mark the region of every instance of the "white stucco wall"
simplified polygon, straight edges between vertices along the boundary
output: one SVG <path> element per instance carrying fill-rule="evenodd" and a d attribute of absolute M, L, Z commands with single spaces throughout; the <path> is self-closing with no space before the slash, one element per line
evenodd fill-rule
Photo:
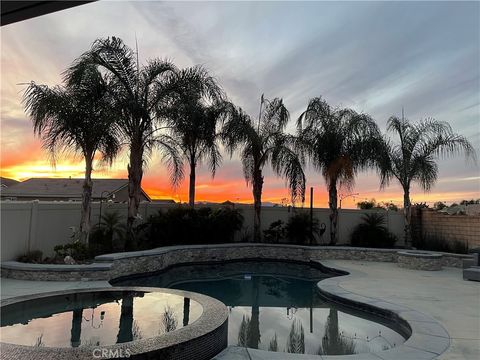
<path fill-rule="evenodd" d="M 80 216 L 80 202 L 42 202 L 34 201 L 26 202 L 4 201 L 0 204 L 1 226 L 1 261 L 12 260 L 29 250 L 41 250 L 45 256 L 53 255 L 53 246 L 70 242 L 71 226 L 78 227 Z M 366 213 L 376 212 L 376 210 L 359 210 L 341 209 L 339 213 L 339 244 L 348 243 L 350 234 L 353 228 L 362 221 L 362 216 Z M 281 207 L 263 207 L 262 212 L 262 228 L 266 229 L 272 222 L 280 219 L 286 222 L 294 212 L 293 208 Z M 398 245 L 403 245 L 403 217 L 402 212 L 386 212 L 388 229 L 398 237 L 399 241 Z M 236 205 L 241 209 L 245 219 L 244 228 L 236 237 L 239 241 L 253 231 L 253 207 L 248 205 Z M 178 206 L 173 204 L 141 203 L 139 213 L 144 219 L 160 210 Z M 321 223 L 325 223 L 327 228 L 323 238 L 323 243 L 327 243 L 329 239 L 329 209 L 314 209 L 314 217 L 318 218 Z M 126 217 L 127 213 L 127 203 L 102 203 L 102 212 L 109 211 L 117 211 Z M 93 225 L 99 221 L 100 204 L 97 202 L 92 204 L 92 213 L 91 220 Z"/>

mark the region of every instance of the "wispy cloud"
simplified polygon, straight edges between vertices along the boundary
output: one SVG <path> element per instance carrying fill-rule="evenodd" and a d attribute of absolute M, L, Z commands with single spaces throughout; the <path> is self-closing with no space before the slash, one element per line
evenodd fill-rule
<path fill-rule="evenodd" d="M 121 2 L 101 1 L 2 27 L 1 80 L 1 123 L 2 173 L 18 178 L 38 174 L 82 174 L 83 164 L 68 157 L 56 170 L 47 171 L 48 164 L 21 106 L 22 87 L 19 83 L 31 81 L 53 85 L 61 81 L 61 72 L 98 37 L 119 36 L 133 47 L 137 38 L 142 59 L 158 56 L 173 59 L 180 67 L 202 63 L 218 78 L 233 101 L 253 115 L 258 111 L 258 99 L 263 92 L 268 97 L 283 97 L 294 119 L 304 108 L 309 98 L 322 95 L 333 105 L 349 106 L 372 115 L 383 129 L 389 116 L 399 113 L 403 105 L 409 118 L 416 120 L 429 116 L 450 122 L 456 131 L 466 134 L 480 153 L 480 48 L 479 21 L 480 2 L 164 2 Z M 238 193 L 246 200 L 251 195 L 243 180 L 239 158 L 226 159 L 213 181 L 205 169 L 200 169 L 199 192 L 201 198 L 228 196 L 228 192 Z M 443 194 L 468 194 L 478 191 L 478 166 L 468 165 L 458 159 L 440 160 L 440 181 L 433 191 Z M 144 182 L 153 193 L 166 194 L 180 191 L 169 188 L 165 167 L 153 156 Z M 383 193 L 378 191 L 378 178 L 369 172 L 357 178 L 356 191 L 367 196 L 390 197 L 401 192 L 394 184 Z M 285 183 L 266 170 L 265 196 L 269 198 L 286 197 Z M 102 168 L 96 173 L 100 176 L 125 176 L 126 157 L 122 156 L 112 169 Z M 309 184 L 324 192 L 324 185 L 320 175 L 308 169 Z M 418 196 L 432 197 L 419 191 Z M 292 122 L 288 131 L 295 130 Z"/>

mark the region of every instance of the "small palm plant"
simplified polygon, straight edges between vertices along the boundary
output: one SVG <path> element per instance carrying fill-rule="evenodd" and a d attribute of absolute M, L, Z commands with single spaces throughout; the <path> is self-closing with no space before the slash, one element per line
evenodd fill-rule
<path fill-rule="evenodd" d="M 239 108 L 229 116 L 222 129 L 222 137 L 224 143 L 232 155 L 236 149 L 241 148 L 240 156 L 243 166 L 243 171 L 247 184 L 251 184 L 254 201 L 254 241 L 259 242 L 261 238 L 261 209 L 262 193 L 264 182 L 263 169 L 269 163 L 277 175 L 283 177 L 287 180 L 291 197 L 293 202 L 300 198 L 303 203 L 305 194 L 305 185 L 306 181 L 301 159 L 295 151 L 295 145 L 296 139 L 293 135 L 287 134 L 284 131 L 289 119 L 289 114 L 281 99 L 277 98 L 270 101 L 261 96 L 259 117 L 257 121 L 253 120 Z"/>
<path fill-rule="evenodd" d="M 24 93 L 24 102 L 25 108 L 33 122 L 35 134 L 41 138 L 43 145 L 51 154 L 53 163 L 55 162 L 57 155 L 67 150 L 81 154 L 85 162 L 85 179 L 83 184 L 81 218 L 79 227 L 81 240 L 87 243 L 90 230 L 91 197 L 93 184 L 92 179 L 93 164 L 96 154 L 100 153 L 106 162 L 111 163 L 117 154 L 120 148 L 116 118 L 118 113 L 113 105 L 114 100 L 109 90 L 111 85 L 109 77 L 104 76 L 95 66 L 85 66 L 84 71 L 65 86 L 50 87 L 31 82 Z"/>
<path fill-rule="evenodd" d="M 351 235 L 351 244 L 354 246 L 371 247 L 388 248 L 393 247 L 397 239 L 388 229 L 385 225 L 386 221 L 384 215 L 380 213 L 373 213 L 371 214 L 367 214 L 363 216 L 363 222 L 355 227 Z"/>
<path fill-rule="evenodd" d="M 381 187 L 388 185 L 390 179 L 396 178 L 402 187 L 404 193 L 405 243 L 406 247 L 411 247 L 411 203 L 410 196 L 411 184 L 415 182 L 425 191 L 429 191 L 436 181 L 438 176 L 438 166 L 436 161 L 439 157 L 453 155 L 463 152 L 467 158 L 475 160 L 476 156 L 474 148 L 465 137 L 455 133 L 448 123 L 429 119 L 416 123 L 412 123 L 405 118 L 392 117 L 388 120 L 387 129 L 398 136 L 399 142 L 395 143 L 385 138 L 384 150 L 379 152 L 381 171 Z"/>
<path fill-rule="evenodd" d="M 337 224 L 338 220 L 337 195 L 339 185 L 348 188 L 353 187 L 356 175 L 361 170 L 376 166 L 376 158 L 382 143 L 381 135 L 377 125 L 371 117 L 365 114 L 359 114 L 350 109 L 332 108 L 321 96 L 310 100 L 306 110 L 302 113 L 297 122 L 300 152 L 308 157 L 315 169 L 321 173 L 325 180 L 329 193 L 330 221 L 330 244 L 334 245 L 337 241 Z"/>
<path fill-rule="evenodd" d="M 100 223 L 96 226 L 92 236 L 92 246 L 96 248 L 95 253 L 99 254 L 119 250 L 123 248 L 123 244 L 126 240 L 126 236 L 127 230 L 124 222 L 124 218 L 117 212 L 107 212 L 101 216 Z"/>

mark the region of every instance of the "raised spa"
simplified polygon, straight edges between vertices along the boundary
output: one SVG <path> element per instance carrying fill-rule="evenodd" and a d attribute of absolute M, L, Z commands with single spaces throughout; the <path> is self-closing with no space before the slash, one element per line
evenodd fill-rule
<path fill-rule="evenodd" d="M 207 296 L 179 290 L 135 287 L 88 289 L 31 295 L 3 300 L 1 308 L 1 336 L 2 358 L 9 359 L 90 359 L 96 356 L 129 357 L 133 359 L 156 358 L 183 359 L 188 358 L 194 352 L 197 359 L 209 359 L 227 346 L 227 323 L 228 315 L 226 307 L 220 302 Z"/>
<path fill-rule="evenodd" d="M 217 299 L 227 305 L 229 311 L 228 330 L 228 344 L 273 351 L 331 355 L 376 352 L 392 348 L 402 344 L 409 335 L 405 329 L 387 318 L 367 313 L 328 302 L 318 291 L 317 284 L 321 280 L 335 275 L 319 265 L 312 263 L 279 262 L 275 261 L 235 261 L 214 264 L 178 265 L 159 273 L 149 274 L 114 280 L 111 284 L 124 286 L 163 287 L 185 290 L 204 294 Z"/>
<path fill-rule="evenodd" d="M 156 336 L 179 329 L 193 322 L 199 318 L 202 312 L 202 306 L 191 299 L 174 294 L 154 292 L 111 291 L 113 292 L 102 292 L 76 293 L 28 301 L 11 305 L 2 309 L 1 316 L 1 338 L 2 342 L 31 346 L 64 347 L 77 347 L 87 345 L 112 345 Z"/>

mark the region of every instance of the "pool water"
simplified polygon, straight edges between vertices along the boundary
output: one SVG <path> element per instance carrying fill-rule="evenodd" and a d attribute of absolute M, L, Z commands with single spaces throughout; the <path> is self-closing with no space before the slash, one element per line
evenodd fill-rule
<path fill-rule="evenodd" d="M 335 355 L 374 352 L 389 349 L 403 343 L 406 337 L 400 328 L 382 318 L 329 303 L 319 293 L 316 285 L 320 280 L 333 276 L 320 268 L 303 263 L 250 261 L 210 264 L 180 265 L 158 274 L 151 274 L 115 281 L 113 285 L 167 287 L 200 293 L 216 298 L 224 303 L 229 308 L 228 333 L 228 345 L 236 345 L 265 350 L 295 353 Z"/>
<path fill-rule="evenodd" d="M 190 324 L 199 318 L 202 312 L 202 306 L 193 300 L 178 295 L 158 292 L 135 292 L 127 291 L 95 292 L 80 293 L 36 299 L 9 305 L 2 307 L 1 318 L 0 338 L 2 342 L 28 346 L 71 347 L 109 345 L 158 336 Z"/>

